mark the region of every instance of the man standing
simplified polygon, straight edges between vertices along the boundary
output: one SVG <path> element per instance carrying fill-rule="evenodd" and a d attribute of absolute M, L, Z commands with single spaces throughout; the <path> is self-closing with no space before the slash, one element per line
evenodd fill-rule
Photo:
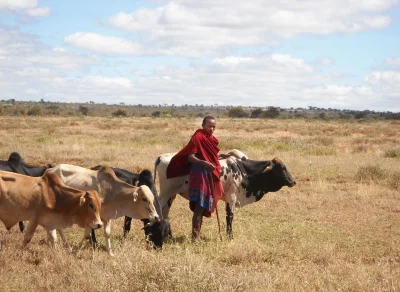
<path fill-rule="evenodd" d="M 192 220 L 192 239 L 195 243 L 200 241 L 200 233 L 203 216 L 210 217 L 219 199 L 222 195 L 223 191 L 220 181 L 219 175 L 221 168 L 218 158 L 218 153 L 220 149 L 218 147 L 219 141 L 213 136 L 216 126 L 216 119 L 212 116 L 207 116 L 203 119 L 202 128 L 197 130 L 193 135 L 187 145 L 172 158 L 167 168 L 167 178 L 171 178 L 184 175 L 190 173 L 189 186 L 189 191 L 190 209 L 194 212 Z"/>

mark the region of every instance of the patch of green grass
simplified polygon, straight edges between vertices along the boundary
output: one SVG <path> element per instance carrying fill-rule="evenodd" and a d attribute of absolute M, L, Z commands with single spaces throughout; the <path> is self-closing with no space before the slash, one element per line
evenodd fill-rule
<path fill-rule="evenodd" d="M 292 148 L 289 144 L 282 142 L 278 142 L 274 143 L 272 147 L 273 147 L 278 151 L 291 151 L 292 149 Z"/>
<path fill-rule="evenodd" d="M 40 135 L 36 137 L 35 136 L 35 141 L 40 144 L 42 144 L 50 142 L 52 140 L 52 136 L 47 134 L 42 134 Z"/>
<path fill-rule="evenodd" d="M 387 184 L 389 188 L 397 190 L 400 189 L 400 172 L 392 172 L 391 174 L 390 172 L 387 182 Z"/>
<path fill-rule="evenodd" d="M 308 155 L 317 156 L 334 156 L 337 154 L 335 149 L 334 148 L 330 148 L 312 147 L 314 148 L 310 148 L 303 150 L 304 154 Z"/>
<path fill-rule="evenodd" d="M 384 157 L 395 158 L 400 158 L 400 148 L 398 148 L 396 149 L 387 150 L 384 154 Z"/>
<path fill-rule="evenodd" d="M 333 137 L 320 136 L 316 136 L 318 137 L 313 138 L 308 141 L 311 145 L 312 144 L 323 146 L 329 146 L 333 145 L 334 141 Z"/>
<path fill-rule="evenodd" d="M 368 152 L 369 148 L 370 148 L 369 145 L 368 145 L 360 144 L 362 145 L 358 145 L 352 149 L 352 153 L 364 153 Z"/>
<path fill-rule="evenodd" d="M 384 170 L 379 167 L 381 166 L 377 165 L 366 165 L 368 166 L 363 166 L 359 168 L 355 176 L 358 181 L 374 180 L 372 181 L 382 180 L 385 176 L 386 175 Z"/>

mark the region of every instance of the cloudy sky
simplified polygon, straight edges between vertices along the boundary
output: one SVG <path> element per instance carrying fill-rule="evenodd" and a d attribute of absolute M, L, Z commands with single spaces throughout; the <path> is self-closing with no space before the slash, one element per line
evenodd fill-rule
<path fill-rule="evenodd" d="M 314 106 L 328 108 L 387 111 L 400 112 L 400 0 L 248 0 L 153 0 L 142 1 L 112 0 L 0 0 L 0 99 L 49 101 L 142 104 L 185 104 L 299 107 Z"/>

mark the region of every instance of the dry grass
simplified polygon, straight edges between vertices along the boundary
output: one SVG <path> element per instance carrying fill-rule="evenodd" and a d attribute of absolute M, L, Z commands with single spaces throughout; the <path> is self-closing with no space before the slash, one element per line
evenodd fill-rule
<path fill-rule="evenodd" d="M 39 229 L 26 249 L 21 249 L 22 236 L 15 226 L 9 233 L 0 226 L 0 236 L 3 241 L 0 257 L 0 291 L 206 291 L 400 291 L 400 166 L 397 154 L 399 142 L 400 124 L 387 122 L 361 123 L 347 122 L 244 120 L 218 119 L 217 135 L 223 151 L 238 147 L 253 159 L 269 159 L 279 155 L 298 182 L 293 189 L 284 188 L 279 192 L 266 195 L 261 201 L 245 207 L 234 216 L 234 241 L 219 241 L 215 216 L 205 220 L 202 232 L 204 243 L 198 246 L 189 242 L 191 214 L 184 199 L 177 198 L 170 214 L 174 237 L 160 253 L 147 249 L 140 228 L 142 223 L 136 222 L 127 240 L 122 240 L 122 218 L 113 223 L 112 242 L 116 256 L 111 258 L 101 249 L 93 251 L 88 247 L 68 253 L 64 248 L 50 249 L 45 242 L 46 235 L 43 229 Z M 200 124 L 202 119 L 98 118 L 0 117 L 0 159 L 7 159 L 11 152 L 18 151 L 30 164 L 69 163 L 90 167 L 101 163 L 138 172 L 145 167 L 153 170 L 154 159 L 161 153 L 178 151 Z M 82 235 L 82 229 L 70 228 L 66 234 L 75 248 Z M 219 205 L 221 221 L 224 222 L 224 206 L 221 201 Z M 104 242 L 102 234 L 98 231 L 100 244 Z"/>

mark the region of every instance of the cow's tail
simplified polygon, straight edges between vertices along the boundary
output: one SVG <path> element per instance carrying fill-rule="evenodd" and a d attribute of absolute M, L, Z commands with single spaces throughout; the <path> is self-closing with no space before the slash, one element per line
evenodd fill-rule
<path fill-rule="evenodd" d="M 163 220 L 162 208 L 159 199 L 158 192 L 156 196 L 155 194 L 156 200 L 156 210 L 161 220 L 162 218 Z M 157 191 L 155 185 L 156 181 L 157 173 L 156 169 L 160 162 L 161 161 L 160 156 L 156 159 L 154 167 L 154 188 L 156 193 Z"/>
<path fill-rule="evenodd" d="M 154 183 L 156 180 L 157 173 L 156 170 L 158 165 L 160 164 L 161 160 L 161 156 L 160 156 L 156 159 L 154 167 Z"/>

